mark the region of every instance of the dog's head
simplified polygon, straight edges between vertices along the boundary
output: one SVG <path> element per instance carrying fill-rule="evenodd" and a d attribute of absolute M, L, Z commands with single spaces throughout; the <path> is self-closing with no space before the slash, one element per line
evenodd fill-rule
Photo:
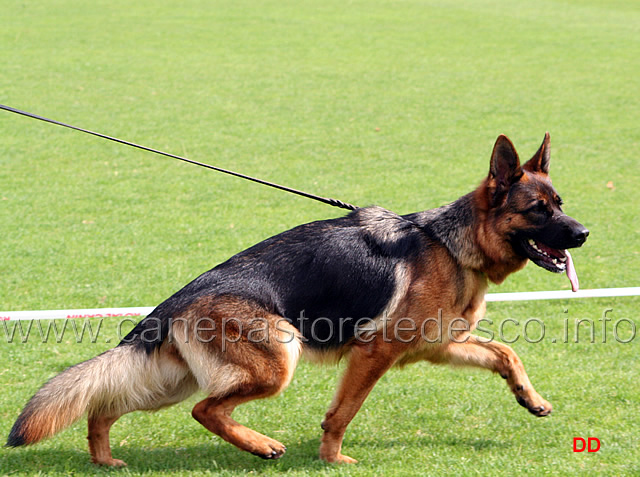
<path fill-rule="evenodd" d="M 493 149 L 488 177 L 485 183 L 486 199 L 489 205 L 488 218 L 497 234 L 506 241 L 512 260 L 520 259 L 525 262 L 529 259 L 539 266 L 553 272 L 560 273 L 565 272 L 570 280 L 574 291 L 578 290 L 578 282 L 571 256 L 567 249 L 579 247 L 586 241 L 590 231 L 580 223 L 562 211 L 562 200 L 552 185 L 549 175 L 550 150 L 547 132 L 541 146 L 531 159 L 521 166 L 516 150 L 510 140 L 504 135 L 499 136 Z"/>

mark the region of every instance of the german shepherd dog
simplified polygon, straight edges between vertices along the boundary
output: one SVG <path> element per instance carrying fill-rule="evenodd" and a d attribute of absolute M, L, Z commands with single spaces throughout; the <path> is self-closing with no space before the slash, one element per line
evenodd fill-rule
<path fill-rule="evenodd" d="M 512 142 L 505 136 L 498 137 L 491 156 L 489 173 L 476 190 L 441 208 L 401 216 L 379 207 L 360 208 L 343 217 L 302 225 L 265 240 L 203 274 L 155 308 L 117 346 L 92 359 L 70 367 L 46 383 L 27 403 L 10 432 L 7 446 L 33 444 L 62 430 L 87 413 L 89 447 L 93 463 L 119 466 L 125 463 L 112 457 L 109 441 L 110 426 L 122 415 L 136 410 L 154 410 L 177 403 L 201 389 L 207 397 L 195 405 L 191 414 L 204 427 L 239 448 L 266 459 L 277 459 L 286 452 L 285 445 L 233 421 L 231 413 L 241 403 L 276 395 L 288 386 L 301 353 L 325 360 L 349 359 L 347 369 L 322 423 L 320 458 L 329 462 L 356 463 L 340 451 L 345 430 L 380 377 L 392 367 L 419 361 L 475 366 L 491 370 L 504 378 L 519 404 L 536 416 L 547 416 L 553 407 L 535 391 L 518 356 L 509 346 L 470 334 L 485 312 L 485 293 L 489 281 L 498 284 L 529 261 L 552 272 L 566 272 L 575 291 L 579 286 L 569 249 L 583 245 L 590 231 L 561 210 L 562 201 L 549 180 L 549 133 L 538 150 L 522 167 Z"/>

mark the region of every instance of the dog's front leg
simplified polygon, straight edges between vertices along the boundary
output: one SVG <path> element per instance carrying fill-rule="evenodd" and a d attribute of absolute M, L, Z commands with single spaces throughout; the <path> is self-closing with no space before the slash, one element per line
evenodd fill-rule
<path fill-rule="evenodd" d="M 379 335 L 375 340 L 368 344 L 357 343 L 352 348 L 348 365 L 331 405 L 325 416 L 322 426 L 324 431 L 320 448 L 320 458 L 328 462 L 345 463 L 356 463 L 356 460 L 341 453 L 343 437 L 347 427 L 380 377 L 393 365 L 399 355 L 398 342 L 384 342 Z"/>
<path fill-rule="evenodd" d="M 499 374 L 506 380 L 518 403 L 527 409 L 534 415 L 542 417 L 551 413 L 552 407 L 550 403 L 542 398 L 536 391 L 531 383 L 520 359 L 512 348 L 502 343 L 492 341 L 488 341 L 473 335 L 469 335 L 466 340 L 458 342 L 451 342 L 444 346 L 439 354 L 428 358 L 433 362 L 446 362 L 456 365 L 474 366 L 488 369 Z"/>

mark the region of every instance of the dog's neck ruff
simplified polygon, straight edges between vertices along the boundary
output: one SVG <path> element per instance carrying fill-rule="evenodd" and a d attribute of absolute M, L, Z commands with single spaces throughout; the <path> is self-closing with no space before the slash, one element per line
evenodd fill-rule
<path fill-rule="evenodd" d="M 477 270 L 481 270 L 486 261 L 486 256 L 478 246 L 474 237 L 475 232 L 473 228 L 475 210 L 474 209 L 472 192 L 451 203 L 438 208 L 429 210 L 416 214 L 415 221 L 426 232 L 442 243 L 456 260 L 464 267 Z"/>

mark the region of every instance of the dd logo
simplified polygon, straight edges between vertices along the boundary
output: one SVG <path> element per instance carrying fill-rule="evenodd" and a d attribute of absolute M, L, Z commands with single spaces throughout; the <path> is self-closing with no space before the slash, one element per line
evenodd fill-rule
<path fill-rule="evenodd" d="M 581 437 L 573 437 L 573 452 L 583 452 L 586 450 L 589 452 L 598 452 L 600 449 L 600 440 L 594 437 L 590 437 L 586 440 Z"/>

